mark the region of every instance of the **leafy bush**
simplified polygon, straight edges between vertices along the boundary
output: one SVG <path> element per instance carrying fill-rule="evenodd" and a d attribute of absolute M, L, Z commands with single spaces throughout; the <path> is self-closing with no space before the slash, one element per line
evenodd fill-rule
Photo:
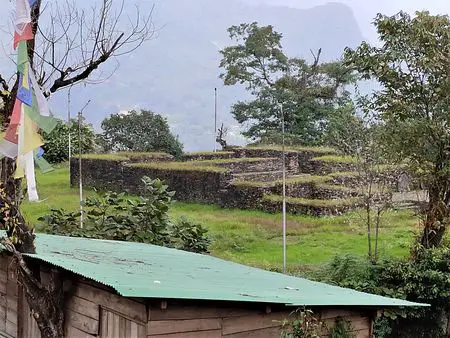
<path fill-rule="evenodd" d="M 136 198 L 127 198 L 124 193 L 105 192 L 99 193 L 92 197 L 87 198 L 84 204 L 83 221 L 83 229 L 79 228 L 81 213 L 68 212 L 62 209 L 52 210 L 50 214 L 38 219 L 43 222 L 47 232 L 53 234 L 92 238 L 139 242 L 171 247 L 187 251 L 202 253 L 208 251 L 209 241 L 206 230 L 200 224 L 194 223 L 184 218 L 173 222 L 169 219 L 168 212 L 174 193 L 168 190 L 168 186 L 158 179 L 153 180 L 147 177 L 143 177 L 144 195 Z"/>
<path fill-rule="evenodd" d="M 181 217 L 181 218 L 172 224 L 170 231 L 171 236 L 170 237 L 172 241 L 172 246 L 180 249 L 185 251 L 196 252 L 208 252 L 209 240 L 207 236 L 207 230 L 201 226 L 201 224 L 191 221 L 185 217 Z"/>
<path fill-rule="evenodd" d="M 448 337 L 448 321 L 450 317 L 450 247 L 431 249 L 419 249 L 414 260 L 399 260 L 385 261 L 375 265 L 371 264 L 366 261 L 350 256 L 337 257 L 326 267 L 314 275 L 315 279 L 344 287 L 348 287 L 361 291 L 418 302 L 431 304 L 430 308 L 399 309 L 395 311 L 385 311 L 383 317 L 379 318 L 375 324 L 376 337 L 403 337 L 413 338 L 417 337 L 426 338 Z"/>

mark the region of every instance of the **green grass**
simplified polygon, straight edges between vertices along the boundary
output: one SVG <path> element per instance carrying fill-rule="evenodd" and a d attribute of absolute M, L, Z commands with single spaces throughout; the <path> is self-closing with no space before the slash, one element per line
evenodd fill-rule
<path fill-rule="evenodd" d="M 125 155 L 119 154 L 85 154 L 81 155 L 82 159 L 99 160 L 119 161 L 125 161 L 129 159 L 129 157 Z"/>
<path fill-rule="evenodd" d="M 268 214 L 264 212 L 232 209 L 223 209 L 218 206 L 176 202 L 170 212 L 172 217 L 184 216 L 201 223 L 208 228 L 212 240 L 211 253 L 215 256 L 251 265 L 263 267 L 280 267 L 282 256 L 282 245 L 281 214 Z M 351 254 L 365 256 L 367 248 L 367 233 L 364 224 L 364 213 L 357 211 L 340 216 L 328 217 L 318 217 L 295 215 L 287 215 L 287 258 L 289 267 L 294 267 L 325 263 L 337 254 Z M 50 208 L 64 208 L 68 210 L 77 210 L 79 203 L 78 189 L 69 187 L 68 167 L 60 167 L 53 172 L 44 175 L 37 173 L 38 189 L 41 198 L 40 202 L 24 202 L 23 208 L 24 214 L 30 224 L 37 224 L 37 218 L 49 212 Z M 418 231 L 418 221 L 410 210 L 388 211 L 382 220 L 379 245 L 381 257 L 406 257 L 409 253 L 409 247 L 413 240 L 414 232 Z M 92 195 L 92 191 L 85 189 L 85 195 Z"/>
<path fill-rule="evenodd" d="M 128 164 L 128 166 L 140 168 L 157 169 L 163 170 L 182 171 L 188 171 L 209 172 L 224 173 L 228 170 L 225 168 L 219 167 L 209 164 L 200 165 L 197 163 L 201 161 L 190 161 L 186 162 L 161 162 L 151 163 L 153 162 L 147 163 L 136 163 Z"/>
<path fill-rule="evenodd" d="M 134 157 L 138 157 L 157 158 L 166 157 L 170 157 L 172 156 L 168 154 L 163 152 L 137 152 L 125 151 L 123 152 L 118 152 L 117 154 L 119 155 L 129 157 L 127 158 Z"/>
<path fill-rule="evenodd" d="M 184 215 L 207 226 L 213 239 L 212 254 L 216 256 L 242 263 L 266 268 L 271 267 L 279 267 L 282 255 L 282 245 L 281 214 L 268 214 L 258 211 L 230 210 L 208 205 L 178 203 L 172 210 L 172 215 L 176 217 Z M 342 216 L 326 217 L 301 216 L 287 215 L 287 264 L 292 268 L 299 266 L 322 264 L 339 254 L 351 254 L 362 256 L 366 255 L 367 245 L 367 232 L 363 225 L 364 215 L 360 212 L 354 212 Z M 404 257 L 408 255 L 410 246 L 413 238 L 412 231 L 416 230 L 416 220 L 410 211 L 394 211 L 387 213 L 381 226 L 379 245 L 381 257 Z"/>
<path fill-rule="evenodd" d="M 129 159 L 142 157 L 149 158 L 158 158 L 167 157 L 171 156 L 162 152 L 117 152 L 119 153 L 103 154 L 83 154 L 81 158 L 87 159 L 100 160 L 121 161 L 125 161 Z"/>
<path fill-rule="evenodd" d="M 316 188 L 327 190 L 344 192 L 349 193 L 356 193 L 357 191 L 356 189 L 342 185 L 330 184 L 322 183 L 316 185 Z"/>
<path fill-rule="evenodd" d="M 330 182 L 332 180 L 331 177 L 326 176 L 322 176 L 304 175 L 305 176 L 292 177 L 286 179 L 286 185 L 293 184 L 304 184 L 313 183 L 313 184 Z M 243 187 L 272 187 L 283 184 L 282 178 L 278 180 L 270 181 L 250 181 L 238 180 L 234 182 L 233 181 L 233 185 Z"/>
<path fill-rule="evenodd" d="M 329 177 L 334 178 L 356 178 L 360 176 L 360 173 L 353 171 L 336 171 L 338 172 L 333 172 L 328 174 Z"/>
<path fill-rule="evenodd" d="M 245 157 L 243 158 L 239 158 L 219 159 L 203 160 L 195 161 L 191 161 L 194 163 L 199 166 L 206 165 L 218 165 L 222 164 L 243 163 L 253 163 L 270 160 L 273 160 L 277 158 L 273 158 L 264 157 L 256 158 L 258 157 L 252 158 Z"/>
<path fill-rule="evenodd" d="M 286 146 L 285 149 L 287 151 L 309 152 L 312 152 L 322 154 L 336 154 L 339 152 L 338 151 L 332 148 L 326 147 L 317 147 L 297 146 Z M 280 151 L 282 150 L 282 146 L 278 145 L 249 145 L 248 147 L 249 149 L 268 150 L 276 150 Z"/>
<path fill-rule="evenodd" d="M 311 199 L 291 197 L 286 197 L 286 202 L 291 204 L 295 204 L 304 206 L 321 207 L 327 208 L 328 207 L 338 207 L 351 206 L 357 204 L 361 200 L 358 198 L 353 198 L 331 199 L 322 200 L 320 199 Z M 270 201 L 281 202 L 282 200 L 282 195 L 267 195 L 262 198 Z"/>
<path fill-rule="evenodd" d="M 215 152 L 211 151 L 204 151 L 202 152 L 188 152 L 183 154 L 183 155 L 192 156 L 212 155 L 231 155 L 235 153 L 228 151 L 219 151 Z"/>
<path fill-rule="evenodd" d="M 330 155 L 326 155 L 324 156 L 316 157 L 311 160 L 314 161 L 318 161 L 330 163 L 335 163 L 352 164 L 356 164 L 358 160 L 354 157 L 350 156 L 344 156 Z"/>

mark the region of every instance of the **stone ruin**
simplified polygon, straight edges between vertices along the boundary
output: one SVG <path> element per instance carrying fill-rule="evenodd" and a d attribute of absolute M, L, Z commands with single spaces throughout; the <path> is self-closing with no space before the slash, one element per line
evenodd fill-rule
<path fill-rule="evenodd" d="M 273 212 L 282 210 L 283 165 L 281 149 L 274 147 L 260 147 L 256 148 L 232 148 L 217 153 L 197 153 L 187 154 L 179 161 L 173 160 L 170 156 L 163 154 L 145 153 L 141 154 L 125 153 L 98 155 L 88 155 L 81 159 L 84 185 L 92 188 L 137 194 L 141 193 L 142 186 L 140 179 L 144 176 L 163 179 L 175 193 L 175 199 L 179 201 L 215 204 L 228 208 L 252 209 Z M 339 214 L 361 206 L 364 202 L 357 166 L 353 160 L 343 156 L 339 156 L 335 150 L 322 148 L 296 148 L 285 150 L 286 184 L 286 201 L 287 211 L 294 214 L 327 215 Z M 73 158 L 71 162 L 71 183 L 75 186 L 78 182 L 78 159 Z M 393 175 L 394 179 L 390 184 L 390 194 L 397 189 L 397 177 Z M 405 177 L 402 177 L 403 190 Z"/>

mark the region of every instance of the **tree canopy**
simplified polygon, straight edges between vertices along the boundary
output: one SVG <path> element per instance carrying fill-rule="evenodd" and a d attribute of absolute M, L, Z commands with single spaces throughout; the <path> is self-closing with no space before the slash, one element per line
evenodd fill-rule
<path fill-rule="evenodd" d="M 239 123 L 245 124 L 246 128 L 243 134 L 255 141 L 278 142 L 281 138 L 282 123 L 281 104 L 283 108 L 286 136 L 289 142 L 294 144 L 315 145 L 322 143 L 331 117 L 347 113 L 350 102 L 349 94 L 345 86 L 353 81 L 352 75 L 341 61 L 322 63 L 320 59 L 321 51 L 311 52 L 313 58 L 312 62 L 296 57 L 288 57 L 283 50 L 281 42 L 282 35 L 274 30 L 272 26 L 260 26 L 256 23 L 233 26 L 228 29 L 229 35 L 237 44 L 225 48 L 221 51 L 222 57 L 220 66 L 224 71 L 220 76 L 223 80 L 225 85 L 243 84 L 252 96 L 251 100 L 237 102 L 232 108 L 231 112 Z"/>
<path fill-rule="evenodd" d="M 393 16 L 377 15 L 375 22 L 381 44 L 379 48 L 364 42 L 356 49 L 347 49 L 345 53 L 346 64 L 356 70 L 362 80 L 373 79 L 380 83 L 381 88 L 362 98 L 359 103 L 366 113 L 374 117 L 383 127 L 387 154 L 394 160 L 408 164 L 414 175 L 419 174 L 429 193 L 429 201 L 426 214 L 424 235 L 421 242 L 425 247 L 440 245 L 449 222 L 450 188 L 450 171 L 449 167 L 450 153 L 450 21 L 448 15 L 431 15 L 427 12 L 419 12 L 413 17 L 406 13 L 401 12 Z"/>
<path fill-rule="evenodd" d="M 81 146 L 81 153 L 88 153 L 94 151 L 95 145 L 95 133 L 91 125 L 84 121 L 80 124 L 81 128 L 81 137 L 79 140 L 79 125 L 78 120 L 72 119 L 69 125 L 63 121 L 59 121 L 55 128 L 49 133 L 42 132 L 45 142 L 43 148 L 45 152 L 45 158 L 52 163 L 60 163 L 69 160 L 69 133 L 71 138 L 71 151 L 73 155 L 78 155 L 80 152 L 80 144 Z"/>
<path fill-rule="evenodd" d="M 177 157 L 182 154 L 182 145 L 178 140 L 171 132 L 168 124 L 167 119 L 158 114 L 148 110 L 137 111 L 133 110 L 126 113 L 119 113 L 113 114 L 103 120 L 101 125 L 103 130 L 101 137 L 101 142 L 105 151 L 124 151 L 147 152 L 165 152 Z"/>

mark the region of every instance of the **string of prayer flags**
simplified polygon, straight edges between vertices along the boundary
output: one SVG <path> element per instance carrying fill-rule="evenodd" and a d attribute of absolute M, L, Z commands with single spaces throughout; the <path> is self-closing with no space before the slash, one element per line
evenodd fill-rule
<path fill-rule="evenodd" d="M 37 0 L 16 0 L 16 14 L 14 20 L 14 29 L 13 46 L 17 53 L 17 61 L 18 83 L 16 96 L 8 127 L 4 133 L 0 135 L 0 157 L 7 157 L 16 159 L 16 165 L 15 178 L 25 178 L 27 183 L 28 200 L 35 201 L 39 199 L 35 177 L 35 164 L 45 173 L 53 170 L 52 166 L 43 158 L 43 140 L 38 130 L 50 133 L 57 124 L 57 120 L 51 116 L 47 101 L 30 64 L 28 53 L 28 41 L 34 39 L 31 18 L 31 10 Z"/>

